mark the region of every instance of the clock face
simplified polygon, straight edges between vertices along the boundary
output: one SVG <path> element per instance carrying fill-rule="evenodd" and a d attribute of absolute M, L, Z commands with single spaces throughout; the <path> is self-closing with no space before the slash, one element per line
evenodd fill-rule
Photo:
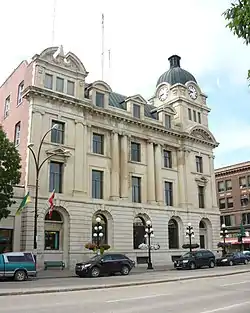
<path fill-rule="evenodd" d="M 188 87 L 188 91 L 190 98 L 194 100 L 197 99 L 198 94 L 196 88 L 192 85 L 191 85 Z"/>
<path fill-rule="evenodd" d="M 168 87 L 166 86 L 164 86 L 160 88 L 158 95 L 159 100 L 161 101 L 165 101 L 167 99 L 168 95 Z"/>

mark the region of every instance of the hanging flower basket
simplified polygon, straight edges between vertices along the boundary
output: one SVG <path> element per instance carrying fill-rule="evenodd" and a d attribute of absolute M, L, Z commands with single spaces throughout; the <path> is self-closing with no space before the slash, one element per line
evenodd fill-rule
<path fill-rule="evenodd" d="M 92 251 L 96 251 L 97 249 L 97 245 L 93 243 L 87 243 L 86 245 L 85 243 L 85 248 Z"/>
<path fill-rule="evenodd" d="M 188 244 L 183 244 L 182 248 L 185 249 L 190 249 L 190 245 L 192 249 L 196 249 L 199 248 L 199 244 L 195 243 L 197 244 L 190 244 L 192 245 Z"/>

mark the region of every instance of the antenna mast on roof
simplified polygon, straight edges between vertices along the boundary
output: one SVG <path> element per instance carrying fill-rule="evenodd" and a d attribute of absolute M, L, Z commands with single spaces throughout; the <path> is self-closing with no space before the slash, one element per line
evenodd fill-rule
<path fill-rule="evenodd" d="M 53 15 L 52 30 L 52 46 L 54 46 L 55 32 L 55 26 L 56 14 L 56 10 L 57 0 L 54 0 L 53 7 Z"/>
<path fill-rule="evenodd" d="M 101 58 L 102 74 L 102 81 L 104 78 L 104 14 L 102 14 L 102 51 Z"/>

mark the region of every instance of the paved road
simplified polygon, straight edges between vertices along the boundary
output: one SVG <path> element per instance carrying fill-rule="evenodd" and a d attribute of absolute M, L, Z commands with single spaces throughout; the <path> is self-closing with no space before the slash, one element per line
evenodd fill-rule
<path fill-rule="evenodd" d="M 250 300 L 249 296 L 250 288 L 250 273 L 231 276 L 203 279 L 199 279 L 191 281 L 176 282 L 157 284 L 145 286 L 126 287 L 110 289 L 71 292 L 69 293 L 62 293 L 0 297 L 0 313 L 66 313 L 70 312 L 99 313 L 145 313 L 149 312 L 166 313 L 174 313 L 178 312 L 185 313 L 249 313 L 250 309 Z"/>
<path fill-rule="evenodd" d="M 135 275 L 121 276 L 120 275 L 108 277 L 92 278 L 78 278 L 80 277 L 53 279 L 45 279 L 29 281 L 18 283 L 12 281 L 4 282 L 0 282 L 0 292 L 6 291 L 14 289 L 16 290 L 21 289 L 38 288 L 42 288 L 49 287 L 47 288 L 60 287 L 70 287 L 93 286 L 122 283 L 137 282 L 143 282 L 151 280 L 161 280 L 170 278 L 174 278 L 192 276 L 199 276 L 209 274 L 225 274 L 229 272 L 241 270 L 250 270 L 250 265 L 244 266 L 227 267 L 223 267 L 211 269 L 201 269 L 193 271 L 178 271 L 152 272 L 143 273 Z"/>

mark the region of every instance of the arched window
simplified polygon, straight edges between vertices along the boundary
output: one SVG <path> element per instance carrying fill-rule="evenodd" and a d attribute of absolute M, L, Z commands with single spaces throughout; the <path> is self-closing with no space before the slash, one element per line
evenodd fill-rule
<path fill-rule="evenodd" d="M 206 248 L 207 238 L 207 228 L 205 222 L 201 220 L 199 224 L 199 231 L 200 243 L 200 247 L 201 249 L 205 249 Z"/>
<path fill-rule="evenodd" d="M 45 218 L 44 244 L 44 249 L 47 250 L 62 250 L 63 248 L 62 240 L 63 236 L 63 220 L 62 216 L 57 210 L 53 210 L 53 211 L 50 217 L 49 211 L 46 215 Z"/>
<path fill-rule="evenodd" d="M 145 221 L 142 217 L 138 216 L 134 219 L 133 226 L 133 239 L 134 245 L 133 243 L 134 249 L 138 249 L 139 245 L 142 243 L 146 243 L 145 232 Z"/>
<path fill-rule="evenodd" d="M 171 218 L 168 224 L 168 228 L 169 242 L 169 249 L 178 249 L 179 247 L 179 233 L 178 224 L 176 220 Z"/>
<path fill-rule="evenodd" d="M 92 239 L 93 243 L 97 243 L 97 237 L 94 236 L 94 233 L 98 233 L 95 229 L 95 228 L 97 225 L 98 224 L 96 220 L 98 218 L 100 218 L 100 226 L 102 226 L 102 229 L 98 232 L 103 234 L 103 236 L 101 238 L 99 235 L 99 244 L 108 244 L 108 233 L 107 228 L 108 230 L 108 224 L 107 220 L 105 216 L 101 214 L 97 214 L 93 216 L 92 223 Z"/>

